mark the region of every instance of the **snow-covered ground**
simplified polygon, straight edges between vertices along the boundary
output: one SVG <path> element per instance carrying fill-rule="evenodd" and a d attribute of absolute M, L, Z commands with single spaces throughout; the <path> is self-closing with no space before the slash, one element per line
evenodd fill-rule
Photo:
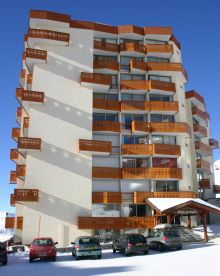
<path fill-rule="evenodd" d="M 208 231 L 209 235 L 213 237 L 207 244 L 203 243 L 191 244 L 184 244 L 182 250 L 178 251 L 171 251 L 160 253 L 156 251 L 150 251 L 148 255 L 141 255 L 128 257 L 124 257 L 121 253 L 113 254 L 111 250 L 104 250 L 102 260 L 88 259 L 77 261 L 69 254 L 58 254 L 57 261 L 58 262 L 36 261 L 31 265 L 28 261 L 28 255 L 26 254 L 19 253 L 9 256 L 9 261 L 8 265 L 4 267 L 0 267 L 0 275 L 5 276 L 24 276 L 28 275 L 35 276 L 65 276 L 74 275 L 78 276 L 107 275 L 123 275 L 142 275 L 155 276 L 159 275 L 180 276 L 184 275 L 185 276 L 219 276 L 220 274 L 219 258 L 220 254 L 220 226 L 209 226 Z M 202 234 L 202 227 L 197 227 L 196 232 Z"/>

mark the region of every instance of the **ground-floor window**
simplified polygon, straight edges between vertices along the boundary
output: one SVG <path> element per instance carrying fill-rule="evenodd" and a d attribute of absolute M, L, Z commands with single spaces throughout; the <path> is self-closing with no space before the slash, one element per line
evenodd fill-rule
<path fill-rule="evenodd" d="M 177 181 L 155 181 L 155 185 L 157 193 L 158 192 L 165 192 L 174 191 L 176 191 L 174 192 L 179 191 L 179 182 Z"/>

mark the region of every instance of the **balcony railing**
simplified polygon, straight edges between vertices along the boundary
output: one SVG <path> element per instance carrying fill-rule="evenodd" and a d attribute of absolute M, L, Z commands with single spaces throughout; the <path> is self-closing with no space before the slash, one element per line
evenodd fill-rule
<path fill-rule="evenodd" d="M 151 101 L 149 102 L 150 104 L 150 109 L 148 110 L 153 111 L 170 111 L 177 112 L 179 111 L 179 107 L 178 102 L 171 102 L 155 101 Z"/>
<path fill-rule="evenodd" d="M 146 62 L 135 60 L 137 59 L 132 59 L 130 63 L 130 69 L 133 70 L 139 70 L 144 72 L 147 71 L 148 68 Z"/>
<path fill-rule="evenodd" d="M 98 152 L 109 153 L 109 155 L 112 151 L 112 142 L 104 141 L 86 140 L 80 139 L 79 142 L 79 150 L 81 151 L 85 151 Z"/>
<path fill-rule="evenodd" d="M 195 141 L 195 147 L 196 151 L 200 151 L 200 152 L 210 156 L 212 155 L 212 148 L 210 146 L 203 143 L 199 141 Z"/>
<path fill-rule="evenodd" d="M 10 194 L 10 204 L 13 208 L 15 205 L 15 199 L 14 194 Z"/>
<path fill-rule="evenodd" d="M 198 181 L 198 182 L 200 189 L 210 189 L 211 185 L 210 187 L 210 179 L 202 179 Z"/>
<path fill-rule="evenodd" d="M 95 60 L 93 66 L 94 69 L 110 69 L 108 70 L 118 71 L 119 69 L 119 63 L 117 61 L 113 60 L 104 59 L 102 60 Z"/>
<path fill-rule="evenodd" d="M 220 185 L 213 185 L 213 189 L 214 193 L 220 193 Z"/>
<path fill-rule="evenodd" d="M 155 144 L 154 144 L 122 144 L 121 147 L 121 154 L 124 155 L 171 155 L 180 156 L 181 154 L 180 150 L 180 146 L 176 145 Z"/>
<path fill-rule="evenodd" d="M 21 134 L 21 129 L 19 128 L 12 128 L 12 138 L 17 141 Z"/>
<path fill-rule="evenodd" d="M 31 85 L 32 83 L 32 74 L 28 74 L 27 77 L 27 84 Z"/>
<path fill-rule="evenodd" d="M 93 192 L 92 195 L 92 203 L 95 204 L 100 204 L 98 203 L 106 204 L 110 204 L 108 203 L 115 204 L 121 204 L 122 202 L 122 193 L 120 192 Z"/>
<path fill-rule="evenodd" d="M 131 128 L 132 132 L 147 132 L 147 133 L 151 132 L 151 123 L 149 122 L 136 121 L 132 121 Z"/>
<path fill-rule="evenodd" d="M 70 16 L 68 15 L 58 13 L 49 11 L 35 10 L 31 10 L 29 14 L 29 17 L 32 18 L 47 20 L 50 20 L 60 22 L 64 22 L 69 24 L 70 22 Z"/>
<path fill-rule="evenodd" d="M 205 170 L 210 171 L 210 163 L 206 161 L 201 159 L 197 159 L 196 161 L 197 169 Z"/>
<path fill-rule="evenodd" d="M 11 149 L 10 152 L 10 160 L 14 161 L 18 159 L 19 155 L 18 150 L 16 149 Z"/>
<path fill-rule="evenodd" d="M 195 124 L 194 122 L 193 127 L 193 131 L 196 132 L 198 136 L 207 137 L 207 132 L 206 128 L 197 123 Z"/>
<path fill-rule="evenodd" d="M 213 139 L 209 139 L 209 146 L 213 148 L 211 149 L 218 149 L 219 148 L 219 144 L 217 140 Z"/>
<path fill-rule="evenodd" d="M 26 74 L 26 70 L 24 69 L 22 69 L 20 73 L 20 83 L 23 87 L 25 80 Z"/>
<path fill-rule="evenodd" d="M 14 229 L 15 225 L 15 218 L 13 217 L 6 217 L 5 220 L 5 229 Z"/>
<path fill-rule="evenodd" d="M 205 104 L 204 98 L 197 92 L 193 90 L 189 91 L 188 90 L 185 94 L 185 98 L 187 99 L 192 98 L 194 98 L 203 104 Z"/>
<path fill-rule="evenodd" d="M 29 117 L 24 117 L 23 126 L 23 128 L 29 128 L 29 125 L 30 121 Z"/>
<path fill-rule="evenodd" d="M 144 31 L 145 35 L 164 35 L 171 36 L 172 34 L 172 28 L 170 27 L 156 27 L 152 26 L 154 27 L 144 27 Z"/>
<path fill-rule="evenodd" d="M 140 27 L 133 25 L 124 25 L 122 26 L 118 26 L 118 34 L 135 34 L 139 35 L 144 36 L 144 29 Z"/>
<path fill-rule="evenodd" d="M 135 110 L 133 111 L 144 110 L 142 111 L 146 110 L 149 110 L 150 106 L 149 102 L 139 101 L 122 101 L 121 104 L 121 110 L 124 111 L 131 111 Z"/>
<path fill-rule="evenodd" d="M 141 228 L 145 229 L 148 228 L 152 229 L 156 224 L 156 220 L 152 217 L 78 217 L 78 228 L 81 229 L 124 229 L 129 228 L 127 229 L 137 228 Z"/>
<path fill-rule="evenodd" d="M 103 131 L 116 132 L 120 132 L 120 122 L 106 121 L 97 121 L 93 122 L 93 131 Z"/>
<path fill-rule="evenodd" d="M 165 132 L 178 133 L 189 133 L 187 134 L 191 135 L 191 130 L 188 124 L 187 123 L 179 122 L 172 123 L 166 122 L 152 122 L 151 125 L 151 132 Z"/>
<path fill-rule="evenodd" d="M 105 85 L 109 85 L 110 86 L 112 82 L 112 77 L 109 75 L 94 73 L 89 73 L 81 72 L 81 82 L 89 83 L 93 83 Z"/>
<path fill-rule="evenodd" d="M 166 92 L 164 91 L 175 93 L 176 91 L 175 83 L 166 82 L 164 81 L 154 80 L 150 80 L 149 83 L 149 91 L 154 90 L 158 90 L 162 91 Z"/>
<path fill-rule="evenodd" d="M 169 44 L 148 44 L 147 46 L 146 44 L 146 49 L 147 53 L 168 53 L 172 54 L 173 52 L 173 45 Z"/>
<path fill-rule="evenodd" d="M 39 138 L 20 137 L 18 139 L 18 149 L 25 149 L 29 150 L 27 149 L 34 150 L 41 150 L 41 139 Z"/>
<path fill-rule="evenodd" d="M 37 202 L 39 199 L 39 190 L 35 189 L 15 189 L 14 192 L 14 200 L 17 201 L 24 201 Z"/>
<path fill-rule="evenodd" d="M 9 182 L 11 184 L 16 184 L 17 182 L 17 176 L 16 171 L 10 171 L 10 175 L 9 179 L 10 177 Z"/>
<path fill-rule="evenodd" d="M 43 50 L 34 49 L 30 48 L 26 48 L 26 52 L 24 52 L 23 57 L 23 59 L 31 58 L 34 59 L 47 60 L 47 51 Z"/>
<path fill-rule="evenodd" d="M 198 117 L 199 117 L 206 121 L 209 119 L 210 119 L 209 116 L 210 115 L 206 112 L 202 111 L 198 108 L 195 106 L 193 106 L 192 109 L 192 115 Z"/>
<path fill-rule="evenodd" d="M 139 90 L 143 91 L 144 90 L 148 91 L 149 87 L 149 82 L 146 80 L 122 80 L 120 83 L 120 90 Z"/>
<path fill-rule="evenodd" d="M 17 123 L 21 124 L 22 112 L 22 107 L 18 107 L 16 113 L 16 119 Z"/>
<path fill-rule="evenodd" d="M 24 90 L 19 88 L 17 89 L 16 90 L 16 96 L 19 101 L 27 101 L 39 103 L 43 103 L 44 101 L 44 92 L 40 92 L 36 91 Z"/>
<path fill-rule="evenodd" d="M 98 109 L 112 110 L 117 111 L 121 111 L 121 105 L 119 101 L 115 100 L 108 100 L 95 98 L 94 100 L 93 98 L 93 108 Z"/>
<path fill-rule="evenodd" d="M 115 179 L 121 179 L 122 177 L 122 175 L 121 168 L 104 167 L 93 167 L 92 170 L 92 177 L 95 178 L 101 178 L 106 179 L 104 178 Z"/>
<path fill-rule="evenodd" d="M 21 179 L 24 179 L 25 178 L 26 170 L 26 165 L 17 165 L 16 168 L 16 176 Z"/>
<path fill-rule="evenodd" d="M 125 43 L 121 43 L 120 46 L 120 51 L 123 52 L 121 51 L 130 52 L 136 52 L 143 53 L 144 55 L 145 51 L 145 46 L 142 44 L 132 42 L 129 42 Z"/>
<path fill-rule="evenodd" d="M 109 43 L 101 41 L 94 41 L 94 49 L 105 51 L 115 52 L 118 53 L 119 51 L 119 45 L 117 44 Z"/>
<path fill-rule="evenodd" d="M 37 29 L 33 29 L 29 28 L 28 33 L 28 38 L 34 38 L 47 39 L 61 41 L 69 43 L 70 35 L 69 33 L 66 33 L 54 31 L 49 30 Z"/>
<path fill-rule="evenodd" d="M 23 230 L 23 217 L 17 217 L 16 220 L 16 229 L 21 230 Z"/>

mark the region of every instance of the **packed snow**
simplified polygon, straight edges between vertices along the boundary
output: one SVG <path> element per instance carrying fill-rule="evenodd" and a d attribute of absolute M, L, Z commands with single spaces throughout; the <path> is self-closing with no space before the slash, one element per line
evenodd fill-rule
<path fill-rule="evenodd" d="M 27 253 L 22 253 L 10 255 L 8 265 L 0 267 L 0 275 L 5 276 L 13 276 L 11 275 L 22 276 L 28 275 L 35 276 L 40 276 L 45 275 L 50 276 L 64 276 L 75 275 L 79 276 L 106 275 L 136 275 L 144 275 L 155 276 L 159 275 L 180 276 L 205 276 L 209 275 L 216 276 L 220 275 L 219 259 L 220 245 L 220 226 L 213 226 L 208 227 L 208 233 L 212 239 L 207 243 L 200 243 L 184 244 L 182 250 L 178 251 L 169 251 L 161 253 L 150 250 L 149 255 L 138 255 L 129 257 L 125 257 L 119 253 L 113 254 L 112 250 L 103 250 L 103 257 L 101 260 L 91 259 L 85 259 L 77 261 L 69 254 L 58 254 L 57 260 L 56 262 L 44 261 L 35 261 L 32 265 L 28 261 L 28 257 Z M 197 227 L 195 231 L 202 233 L 202 227 Z"/>

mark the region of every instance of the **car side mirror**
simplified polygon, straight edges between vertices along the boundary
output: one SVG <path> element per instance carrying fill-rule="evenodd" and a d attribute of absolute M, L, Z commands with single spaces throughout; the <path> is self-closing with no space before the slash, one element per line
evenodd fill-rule
<path fill-rule="evenodd" d="M 55 242 L 54 245 L 57 245 L 58 243 L 59 242 Z"/>

